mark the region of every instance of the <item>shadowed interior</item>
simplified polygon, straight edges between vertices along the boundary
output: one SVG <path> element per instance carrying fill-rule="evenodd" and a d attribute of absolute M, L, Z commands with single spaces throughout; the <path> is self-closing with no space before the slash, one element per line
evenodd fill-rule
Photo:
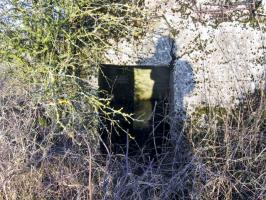
<path fill-rule="evenodd" d="M 129 155 L 137 155 L 140 151 L 149 154 L 152 158 L 156 153 L 160 153 L 169 135 L 169 129 L 170 129 L 168 120 L 169 106 L 169 83 L 170 71 L 167 66 L 147 66 L 143 67 L 139 66 L 126 66 L 102 65 L 99 74 L 99 94 L 101 98 L 110 98 L 110 107 L 118 110 L 122 108 L 123 112 L 132 115 L 134 119 L 126 119 L 120 114 L 114 114 L 111 120 L 116 120 L 119 124 L 115 124 L 110 121 L 103 112 L 100 113 L 101 121 L 99 129 L 101 133 L 102 142 L 100 147 L 103 154 L 109 152 L 116 154 L 125 154 L 127 145 L 128 144 Z M 106 112 L 111 111 L 107 107 Z"/>

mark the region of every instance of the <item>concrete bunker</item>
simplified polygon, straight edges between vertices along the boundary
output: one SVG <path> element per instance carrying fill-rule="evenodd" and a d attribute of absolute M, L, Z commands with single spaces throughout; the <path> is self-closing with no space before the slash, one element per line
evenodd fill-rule
<path fill-rule="evenodd" d="M 126 152 L 130 155 L 137 155 L 141 152 L 147 154 L 152 157 L 167 148 L 170 126 L 169 120 L 170 98 L 170 76 L 171 70 L 167 65 L 157 66 L 131 66 L 109 65 L 101 65 L 99 72 L 99 76 L 98 80 L 99 84 L 99 96 L 104 99 L 109 97 L 110 107 L 100 112 L 100 124 L 99 128 L 101 135 L 101 139 L 100 148 L 102 153 L 125 154 Z M 132 116 L 132 118 L 124 118 L 120 112 L 114 113 L 113 114 L 111 108 L 121 111 Z M 106 111 L 109 115 L 105 113 Z"/>

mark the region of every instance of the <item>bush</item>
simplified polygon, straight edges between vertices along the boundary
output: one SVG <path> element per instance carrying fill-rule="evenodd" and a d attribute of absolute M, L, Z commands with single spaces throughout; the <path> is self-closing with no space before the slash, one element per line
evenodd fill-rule
<path fill-rule="evenodd" d="M 97 96 L 97 85 L 96 78 L 99 64 L 105 62 L 104 52 L 110 47 L 109 41 L 130 35 L 138 29 L 139 22 L 142 22 L 143 13 L 140 7 L 140 2 L 117 0 L 112 1 L 106 0 L 80 0 L 76 1 L 66 0 L 22 1 L 1 1 L 0 36 L 0 59 L 6 71 L 1 86 L 1 135 L 0 141 L 1 145 L 0 184 L 0 198 L 12 199 L 67 198 L 92 198 L 93 160 L 97 151 L 99 136 L 97 129 L 98 110 L 106 106 Z"/>

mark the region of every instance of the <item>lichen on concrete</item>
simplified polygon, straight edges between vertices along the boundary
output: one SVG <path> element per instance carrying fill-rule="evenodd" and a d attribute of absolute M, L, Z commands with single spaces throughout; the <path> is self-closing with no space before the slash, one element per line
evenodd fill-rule
<path fill-rule="evenodd" d="M 138 65 L 169 65 L 171 62 L 174 66 L 174 88 L 175 110 L 181 109 L 186 110 L 188 114 L 193 112 L 198 107 L 204 105 L 231 107 L 237 104 L 246 93 L 254 91 L 257 88 L 261 87 L 264 81 L 265 63 L 265 32 L 257 27 L 235 20 L 220 22 L 214 27 L 213 21 L 200 21 L 195 7 L 190 3 L 182 4 L 183 1 L 163 1 L 146 0 L 145 4 L 149 9 L 150 21 L 143 36 L 137 40 L 132 36 L 114 43 L 113 47 L 107 51 L 106 56 L 109 62 L 113 64 Z M 204 0 L 206 1 L 197 1 L 197 6 L 205 4 L 212 1 Z M 265 12 L 265 1 L 263 1 L 259 12 Z M 172 57 L 173 45 L 174 44 L 175 58 L 174 62 Z"/>

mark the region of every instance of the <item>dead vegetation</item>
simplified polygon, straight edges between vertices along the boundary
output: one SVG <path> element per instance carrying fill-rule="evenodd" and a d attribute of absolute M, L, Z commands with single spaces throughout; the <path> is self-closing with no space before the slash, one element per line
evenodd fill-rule
<path fill-rule="evenodd" d="M 1 118 L 0 125 L 1 129 L 0 146 L 1 150 L 0 169 L 0 199 L 7 199 L 229 199 L 265 199 L 265 124 L 265 97 L 261 90 L 249 96 L 235 109 L 229 110 L 221 108 L 203 108 L 198 111 L 198 116 L 187 121 L 175 142 L 174 148 L 163 152 L 159 160 L 153 160 L 145 162 L 140 162 L 142 155 L 131 157 L 124 155 L 110 155 L 106 157 L 99 155 L 98 139 L 91 139 L 92 129 L 81 131 L 72 138 L 70 134 L 65 134 L 54 124 L 45 118 L 45 113 L 41 113 L 40 109 L 31 102 L 31 98 L 24 86 L 17 84 L 15 77 L 1 88 Z M 202 124 L 201 116 L 206 121 Z"/>

